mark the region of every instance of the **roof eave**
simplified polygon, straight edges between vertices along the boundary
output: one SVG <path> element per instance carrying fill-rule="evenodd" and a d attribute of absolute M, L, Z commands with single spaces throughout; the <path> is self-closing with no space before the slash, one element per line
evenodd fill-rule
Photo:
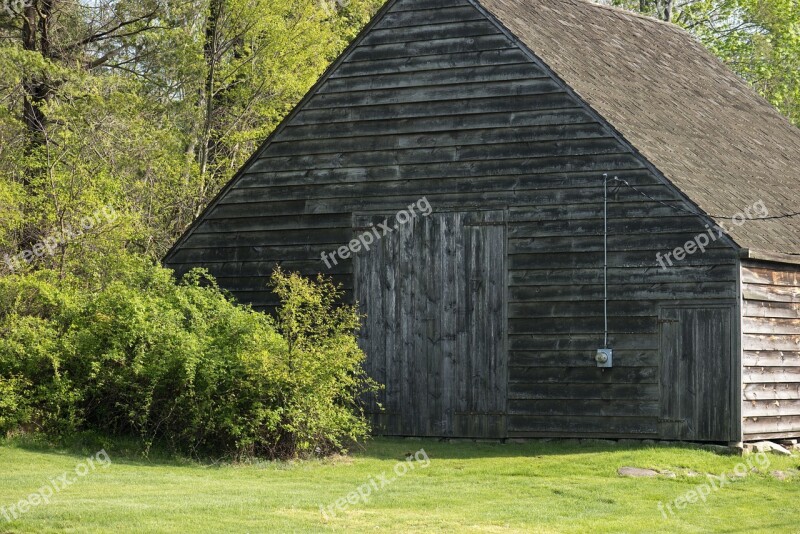
<path fill-rule="evenodd" d="M 761 261 L 765 261 L 777 263 L 800 265 L 800 254 L 791 254 L 743 248 L 740 251 L 740 257 L 743 259 L 747 259 Z"/>

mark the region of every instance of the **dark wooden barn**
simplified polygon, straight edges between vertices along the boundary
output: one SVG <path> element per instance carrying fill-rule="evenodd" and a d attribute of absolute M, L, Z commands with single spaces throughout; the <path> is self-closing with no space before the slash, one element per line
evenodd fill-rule
<path fill-rule="evenodd" d="M 322 271 L 340 280 L 367 316 L 361 337 L 371 375 L 387 386 L 380 399 L 385 411 L 371 409 L 378 431 L 390 435 L 485 437 L 576 437 L 653 438 L 727 443 L 800 436 L 800 218 L 791 216 L 800 207 L 800 133 L 684 31 L 661 22 L 577 0 L 391 0 L 167 255 L 165 263 L 179 273 L 203 265 L 242 301 L 269 312 L 277 302 L 265 285 L 276 264 L 309 276 Z M 608 362 L 596 361 L 598 348 L 614 350 Z"/>

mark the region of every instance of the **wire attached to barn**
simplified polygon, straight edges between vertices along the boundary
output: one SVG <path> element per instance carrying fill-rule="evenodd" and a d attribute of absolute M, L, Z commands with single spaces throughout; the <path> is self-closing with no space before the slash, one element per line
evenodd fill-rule
<path fill-rule="evenodd" d="M 610 180 L 618 182 L 621 186 L 623 185 L 631 189 L 647 199 L 679 212 L 681 212 L 701 217 L 710 217 L 716 219 L 733 220 L 737 217 L 726 216 L 711 214 L 703 214 L 677 206 L 672 205 L 657 199 L 632 185 L 628 181 L 615 177 Z M 773 216 L 753 218 L 752 220 L 775 220 L 791 218 L 800 216 L 800 212 L 794 212 Z"/>

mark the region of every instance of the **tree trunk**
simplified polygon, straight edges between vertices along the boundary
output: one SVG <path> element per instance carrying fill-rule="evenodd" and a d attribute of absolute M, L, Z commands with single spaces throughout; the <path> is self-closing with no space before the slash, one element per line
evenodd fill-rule
<path fill-rule="evenodd" d="M 204 54 L 207 70 L 203 93 L 204 116 L 198 156 L 198 161 L 201 177 L 199 196 L 201 206 L 206 192 L 206 177 L 211 156 L 211 152 L 214 105 L 214 92 L 218 59 L 219 41 L 219 26 L 224 0 L 212 0 L 210 4 L 210 13 L 207 21 L 204 48 Z M 198 210 L 202 209 L 198 206 Z"/>
<path fill-rule="evenodd" d="M 658 14 L 660 19 L 667 22 L 671 22 L 674 9 L 674 0 L 661 0 Z"/>
<path fill-rule="evenodd" d="M 43 144 L 46 120 L 41 108 L 47 96 L 48 91 L 45 83 L 41 80 L 37 80 L 32 74 L 24 78 L 23 83 L 25 94 L 23 102 L 23 119 L 29 134 L 28 154 Z M 41 52 L 39 44 L 39 34 L 42 29 L 45 33 L 41 39 L 50 47 L 46 37 L 48 33 L 48 22 L 40 20 L 36 2 L 24 8 L 24 19 L 22 27 L 22 35 L 23 47 L 26 51 Z"/>

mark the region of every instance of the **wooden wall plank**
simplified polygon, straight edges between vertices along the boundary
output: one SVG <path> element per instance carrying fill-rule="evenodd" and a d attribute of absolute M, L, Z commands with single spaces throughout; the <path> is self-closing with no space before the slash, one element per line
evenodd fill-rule
<path fill-rule="evenodd" d="M 657 417 L 610 417 L 574 416 L 565 419 L 556 417 L 515 415 L 509 417 L 510 436 L 525 435 L 542 432 L 553 432 L 563 436 L 578 435 L 585 435 L 595 433 L 604 433 L 610 435 L 632 434 L 644 438 L 658 435 Z"/>
<path fill-rule="evenodd" d="M 753 383 L 745 384 L 744 389 L 744 401 L 757 400 L 795 400 L 800 399 L 800 384 L 796 383 Z"/>
<path fill-rule="evenodd" d="M 577 416 L 610 417 L 658 417 L 660 413 L 660 405 L 658 401 L 625 400 L 621 401 L 597 400 L 550 399 L 546 400 L 512 400 L 509 404 L 509 416 L 522 415 L 549 416 L 556 418 L 569 418 Z"/>
<path fill-rule="evenodd" d="M 329 79 L 320 89 L 319 94 L 338 93 L 346 93 L 352 91 L 395 89 L 414 87 L 428 87 L 440 85 L 450 85 L 466 83 L 512 81 L 543 79 L 550 79 L 540 68 L 525 61 L 519 62 L 479 66 L 474 65 L 458 68 L 436 68 L 417 71 L 411 75 L 407 72 L 375 73 L 368 75 L 358 75 Z"/>
<path fill-rule="evenodd" d="M 403 58 L 376 60 L 349 61 L 341 65 L 338 70 L 331 75 L 331 80 L 338 80 L 343 78 L 401 73 L 402 74 L 415 74 L 421 72 L 436 70 L 529 63 L 529 59 L 523 51 L 515 48 L 488 50 L 470 54 L 446 53 L 425 55 Z"/>
<path fill-rule="evenodd" d="M 772 417 L 795 416 L 800 416 L 800 400 L 796 399 L 790 399 L 788 400 L 773 400 L 745 401 L 743 404 L 743 415 L 746 417 L 763 417 L 767 416 Z"/>

